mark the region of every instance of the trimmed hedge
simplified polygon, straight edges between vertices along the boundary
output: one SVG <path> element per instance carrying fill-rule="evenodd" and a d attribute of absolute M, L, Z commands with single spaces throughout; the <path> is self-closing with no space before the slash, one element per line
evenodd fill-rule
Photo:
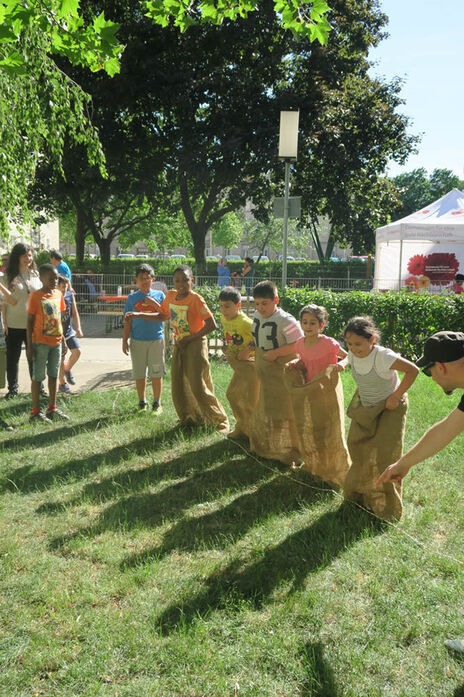
<path fill-rule="evenodd" d="M 350 262 L 329 262 L 322 264 L 317 261 L 289 261 L 287 265 L 287 277 L 293 279 L 304 278 L 339 278 L 366 279 L 367 263 L 359 260 L 354 260 Z M 180 259 L 162 259 L 158 258 L 142 259 L 122 259 L 112 258 L 105 273 L 135 275 L 135 270 L 138 265 L 145 262 L 151 265 L 157 275 L 170 275 L 178 265 L 184 264 L 189 265 L 195 271 L 195 262 L 194 258 Z M 278 261 L 260 262 L 255 267 L 255 279 L 262 280 L 270 277 L 277 278 L 282 276 L 282 262 Z M 76 267 L 75 256 L 63 256 L 71 269 L 82 272 L 91 269 L 96 273 L 102 273 L 102 267 L 100 259 L 94 259 L 86 258 L 83 265 Z M 207 261 L 207 276 L 217 277 L 217 261 Z M 49 251 L 41 251 L 36 256 L 36 261 L 38 265 L 49 261 Z M 230 272 L 237 272 L 243 270 L 243 261 L 229 261 Z M 373 274 L 374 264 L 371 264 L 371 275 Z"/>
<path fill-rule="evenodd" d="M 457 331 L 464 331 L 464 296 L 447 294 L 435 295 L 406 292 L 394 293 L 369 293 L 357 291 L 338 293 L 330 291 L 308 291 L 304 289 L 288 289 L 281 294 L 280 305 L 287 311 L 297 317 L 302 306 L 309 302 L 325 306 L 329 317 L 326 332 L 338 340 L 343 339 L 343 327 L 350 318 L 356 315 L 370 315 L 381 332 L 381 344 L 399 352 L 402 356 L 414 361 L 421 355 L 425 339 L 433 333 L 444 330 Z"/>
<path fill-rule="evenodd" d="M 382 335 L 381 340 L 382 345 L 391 348 L 410 360 L 415 360 L 421 355 L 425 339 L 435 332 L 444 330 L 457 331 L 464 331 L 464 295 L 433 295 L 404 292 L 398 293 L 369 293 L 358 291 L 339 293 L 331 291 L 312 291 L 305 289 L 287 289 L 280 293 L 280 307 L 298 318 L 301 307 L 308 303 L 314 303 L 326 307 L 328 314 L 327 334 L 339 340 L 343 340 L 343 329 L 347 321 L 353 316 L 366 314 L 372 316 Z M 204 297 L 219 323 L 220 309 L 218 299 L 220 288 L 209 286 L 202 286 L 194 289 Z"/>

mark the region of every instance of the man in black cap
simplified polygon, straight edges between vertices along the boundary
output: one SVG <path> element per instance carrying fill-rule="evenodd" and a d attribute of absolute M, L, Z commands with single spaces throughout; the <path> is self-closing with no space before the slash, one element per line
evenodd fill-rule
<path fill-rule="evenodd" d="M 417 366 L 421 368 L 424 373 L 432 378 L 447 394 L 451 394 L 456 388 L 464 389 L 464 333 L 443 331 L 435 334 L 426 340 L 423 355 L 417 362 Z M 464 430 L 464 394 L 457 407 L 443 420 L 433 425 L 415 445 L 396 462 L 389 466 L 378 479 L 376 486 L 389 482 L 400 482 L 412 466 L 434 455 L 440 451 Z M 464 639 L 462 640 L 446 640 L 445 643 L 448 648 L 464 654 Z"/>

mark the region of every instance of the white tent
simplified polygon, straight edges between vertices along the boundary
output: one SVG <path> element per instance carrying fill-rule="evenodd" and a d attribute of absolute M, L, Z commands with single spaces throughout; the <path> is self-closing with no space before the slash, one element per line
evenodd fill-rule
<path fill-rule="evenodd" d="M 398 289 L 406 285 L 439 293 L 444 286 L 449 286 L 456 273 L 464 273 L 464 193 L 454 188 L 446 195 L 417 212 L 383 227 L 378 228 L 376 234 L 375 289 Z"/>

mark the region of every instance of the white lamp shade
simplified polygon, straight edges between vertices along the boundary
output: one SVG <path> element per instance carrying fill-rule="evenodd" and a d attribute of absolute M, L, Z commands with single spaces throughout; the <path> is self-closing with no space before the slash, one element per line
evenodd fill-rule
<path fill-rule="evenodd" d="M 278 154 L 279 158 L 297 159 L 298 140 L 299 110 L 297 111 L 280 111 L 279 153 Z"/>

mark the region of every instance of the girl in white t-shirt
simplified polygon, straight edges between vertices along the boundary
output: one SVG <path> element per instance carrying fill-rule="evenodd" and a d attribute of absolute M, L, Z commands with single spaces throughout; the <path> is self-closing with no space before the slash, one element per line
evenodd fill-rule
<path fill-rule="evenodd" d="M 348 437 L 348 447 L 352 461 L 352 466 L 346 478 L 344 488 L 345 498 L 358 501 L 384 519 L 399 518 L 402 512 L 401 487 L 391 483 L 380 489 L 375 489 L 375 483 L 382 470 L 401 456 L 408 403 L 406 392 L 414 381 L 419 371 L 415 365 L 390 349 L 378 345 L 380 333 L 369 316 L 359 316 L 349 320 L 344 329 L 344 334 L 348 355 L 341 363 L 351 365 L 352 375 L 358 387 L 346 413 L 352 418 Z M 398 376 L 398 370 L 404 374 L 401 381 Z"/>

